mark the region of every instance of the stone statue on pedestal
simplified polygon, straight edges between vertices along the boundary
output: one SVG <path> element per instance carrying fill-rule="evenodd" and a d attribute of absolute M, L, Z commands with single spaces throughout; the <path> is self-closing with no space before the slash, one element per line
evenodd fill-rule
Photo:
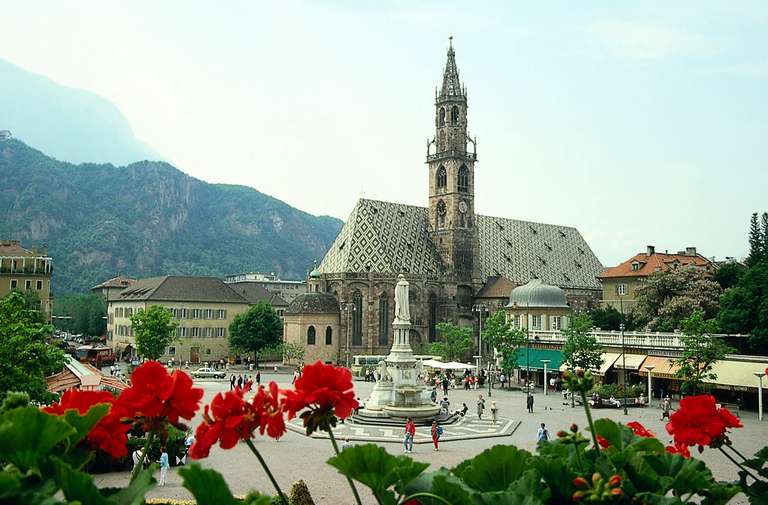
<path fill-rule="evenodd" d="M 395 288 L 395 323 L 410 323 L 409 300 L 409 285 L 402 273 L 398 277 L 398 282 Z"/>

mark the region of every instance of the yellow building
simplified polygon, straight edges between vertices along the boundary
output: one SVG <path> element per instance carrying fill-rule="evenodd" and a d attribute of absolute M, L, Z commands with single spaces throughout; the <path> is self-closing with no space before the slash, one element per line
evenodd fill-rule
<path fill-rule="evenodd" d="M 24 293 L 31 293 L 37 296 L 40 302 L 39 309 L 43 314 L 45 320 L 50 322 L 53 308 L 53 298 L 51 292 L 52 258 L 46 255 L 45 251 L 29 250 L 22 247 L 19 241 L 0 241 L 0 299 L 15 290 Z"/>
<path fill-rule="evenodd" d="M 236 315 L 246 312 L 249 307 L 249 301 L 218 278 L 208 277 L 165 276 L 139 280 L 108 299 L 108 322 L 107 329 L 108 345 L 114 348 L 119 357 L 135 357 L 135 339 L 130 317 L 139 311 L 154 305 L 160 305 L 170 310 L 179 323 L 176 333 L 178 339 L 167 348 L 162 359 L 195 364 L 229 359 L 230 355 L 228 340 L 230 324 Z"/>
<path fill-rule="evenodd" d="M 507 320 L 511 320 L 516 328 L 522 328 L 530 330 L 557 331 L 567 328 L 570 311 L 570 307 L 566 302 L 565 292 L 559 287 L 545 284 L 539 279 L 533 279 L 526 284 L 515 288 L 511 291 L 509 301 L 505 308 Z"/>

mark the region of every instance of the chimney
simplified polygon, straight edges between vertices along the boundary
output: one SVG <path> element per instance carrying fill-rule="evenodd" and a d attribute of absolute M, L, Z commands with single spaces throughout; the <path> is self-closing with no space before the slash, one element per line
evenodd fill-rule
<path fill-rule="evenodd" d="M 689 256 L 696 256 L 697 254 L 696 247 L 686 247 L 686 255 Z"/>
<path fill-rule="evenodd" d="M 647 248 L 647 255 L 651 255 L 655 254 L 655 246 L 652 245 L 648 245 Z"/>

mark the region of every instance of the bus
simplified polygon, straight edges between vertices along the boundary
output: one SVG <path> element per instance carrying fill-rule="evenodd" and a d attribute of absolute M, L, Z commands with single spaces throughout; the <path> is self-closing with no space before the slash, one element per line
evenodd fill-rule
<path fill-rule="evenodd" d="M 106 365 L 113 365 L 115 362 L 115 356 L 112 348 L 103 346 L 82 345 L 76 348 L 75 352 L 75 356 L 77 360 L 84 363 L 88 363 L 99 368 Z"/>
<path fill-rule="evenodd" d="M 379 362 L 387 359 L 387 355 L 355 355 L 352 358 L 351 369 L 353 376 L 361 376 L 364 368 L 366 371 L 378 367 Z M 415 360 L 436 360 L 441 361 L 443 357 L 435 355 L 414 355 Z"/>

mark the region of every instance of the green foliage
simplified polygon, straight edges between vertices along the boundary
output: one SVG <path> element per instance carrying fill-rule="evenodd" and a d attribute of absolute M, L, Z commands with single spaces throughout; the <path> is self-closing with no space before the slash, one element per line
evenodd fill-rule
<path fill-rule="evenodd" d="M 502 362 L 506 371 L 517 367 L 517 349 L 525 344 L 526 332 L 520 328 L 515 328 L 511 321 L 508 321 L 505 313 L 501 310 L 487 318 L 483 327 L 483 339 L 491 349 L 498 351 L 502 358 Z"/>
<path fill-rule="evenodd" d="M 447 361 L 451 361 L 464 359 L 473 345 L 471 327 L 460 327 L 449 321 L 444 321 L 436 324 L 436 331 L 440 338 L 439 340 L 431 344 L 430 350 L 432 354 L 438 355 Z"/>
<path fill-rule="evenodd" d="M 49 401 L 53 396 L 47 391 L 45 377 L 61 371 L 64 365 L 64 355 L 62 351 L 46 342 L 52 332 L 52 326 L 39 323 L 39 313 L 28 311 L 24 296 L 17 292 L 13 292 L 0 300 L 0 399 L 9 391 L 22 391 L 28 393 L 32 400 L 42 402 Z"/>
<path fill-rule="evenodd" d="M 151 360 L 157 360 L 164 355 L 166 347 L 176 339 L 175 332 L 178 322 L 174 319 L 171 311 L 161 305 L 153 305 L 145 309 L 139 310 L 130 317 L 135 337 L 138 356 Z"/>
<path fill-rule="evenodd" d="M 268 353 L 275 354 L 282 357 L 285 362 L 303 362 L 305 357 L 306 349 L 304 346 L 291 342 L 286 342 L 282 341 L 275 345 L 266 349 Z"/>
<path fill-rule="evenodd" d="M 764 246 L 766 242 L 766 231 L 761 228 L 758 217 L 758 213 L 754 212 L 751 216 L 750 221 L 750 225 L 748 237 L 750 249 L 746 262 L 747 266 L 753 267 L 765 259 L 766 252 Z"/>
<path fill-rule="evenodd" d="M 595 308 L 588 311 L 588 314 L 592 320 L 594 327 L 604 330 L 612 330 L 616 331 L 620 330 L 620 323 L 624 322 L 626 331 L 632 331 L 639 327 L 640 325 L 633 312 L 625 313 L 623 317 L 621 312 L 611 305 L 605 307 Z"/>
<path fill-rule="evenodd" d="M 742 265 L 734 261 L 734 262 L 724 264 L 715 272 L 714 279 L 721 287 L 724 291 L 737 285 L 747 269 Z"/>
<path fill-rule="evenodd" d="M 606 399 L 612 397 L 617 398 L 623 398 L 625 393 L 625 389 L 623 385 L 619 384 L 602 384 L 600 385 L 596 385 L 589 394 L 596 393 L 602 398 Z M 643 394 L 647 397 L 646 386 L 643 384 L 636 384 L 626 388 L 626 396 L 629 398 L 636 398 Z"/>
<path fill-rule="evenodd" d="M 721 298 L 721 308 L 718 318 L 719 325 L 722 332 L 748 334 L 750 346 L 755 353 L 763 355 L 768 354 L 768 260 L 749 268 L 743 275 L 735 287 L 726 291 Z"/>
<path fill-rule="evenodd" d="M 687 266 L 652 274 L 637 292 L 637 304 L 635 309 L 638 319 L 647 322 L 648 327 L 654 331 L 672 331 L 680 328 L 683 320 L 688 317 L 696 310 L 702 311 L 707 319 L 716 317 L 720 307 L 719 300 L 722 290 L 719 284 L 713 280 L 708 272 L 700 268 Z"/>
<path fill-rule="evenodd" d="M 302 278 L 314 259 L 322 256 L 338 234 L 342 223 L 336 218 L 310 215 L 253 189 L 241 186 L 206 183 L 185 174 L 165 163 L 144 161 L 121 167 L 104 164 L 73 165 L 52 159 L 16 140 L 0 143 L 0 187 L 7 190 L 0 193 L 0 208 L 8 209 L 0 223 L 0 236 L 36 236 L 40 243 L 27 246 L 47 244 L 49 254 L 55 258 L 54 282 L 57 294 L 88 292 L 91 287 L 114 276 L 123 264 L 130 268 L 120 273 L 138 278 L 160 275 L 204 275 L 220 277 L 233 272 L 257 270 L 280 273 L 284 278 Z"/>
<path fill-rule="evenodd" d="M 258 361 L 259 352 L 272 348 L 279 343 L 283 329 L 281 320 L 271 305 L 265 301 L 260 301 L 255 305 L 251 306 L 247 312 L 236 316 L 232 321 L 229 328 L 229 342 L 231 347 L 242 352 L 252 353 Z"/>
<path fill-rule="evenodd" d="M 602 347 L 597 341 L 596 337 L 590 333 L 593 326 L 591 318 L 585 314 L 581 314 L 571 318 L 567 327 L 561 332 L 565 339 L 562 349 L 563 357 L 563 361 L 567 366 L 569 370 L 574 370 L 577 368 L 582 368 L 586 370 L 599 369 L 603 362 L 602 353 Z"/>
<path fill-rule="evenodd" d="M 55 324 L 57 328 L 76 334 L 80 334 L 88 336 L 99 336 L 104 335 L 106 328 L 106 306 L 104 301 L 100 296 L 93 294 L 85 295 L 66 295 L 57 298 L 54 310 L 55 316 L 61 316 L 72 319 L 57 319 Z"/>
<path fill-rule="evenodd" d="M 718 338 L 712 336 L 718 326 L 714 320 L 705 320 L 703 312 L 696 311 L 682 322 L 683 332 L 681 338 L 683 349 L 681 357 L 673 360 L 679 368 L 675 375 L 683 380 L 682 389 L 687 392 L 695 394 L 701 387 L 704 381 L 714 381 L 718 377 L 712 370 L 714 364 L 722 359 L 733 350 L 725 344 Z"/>

